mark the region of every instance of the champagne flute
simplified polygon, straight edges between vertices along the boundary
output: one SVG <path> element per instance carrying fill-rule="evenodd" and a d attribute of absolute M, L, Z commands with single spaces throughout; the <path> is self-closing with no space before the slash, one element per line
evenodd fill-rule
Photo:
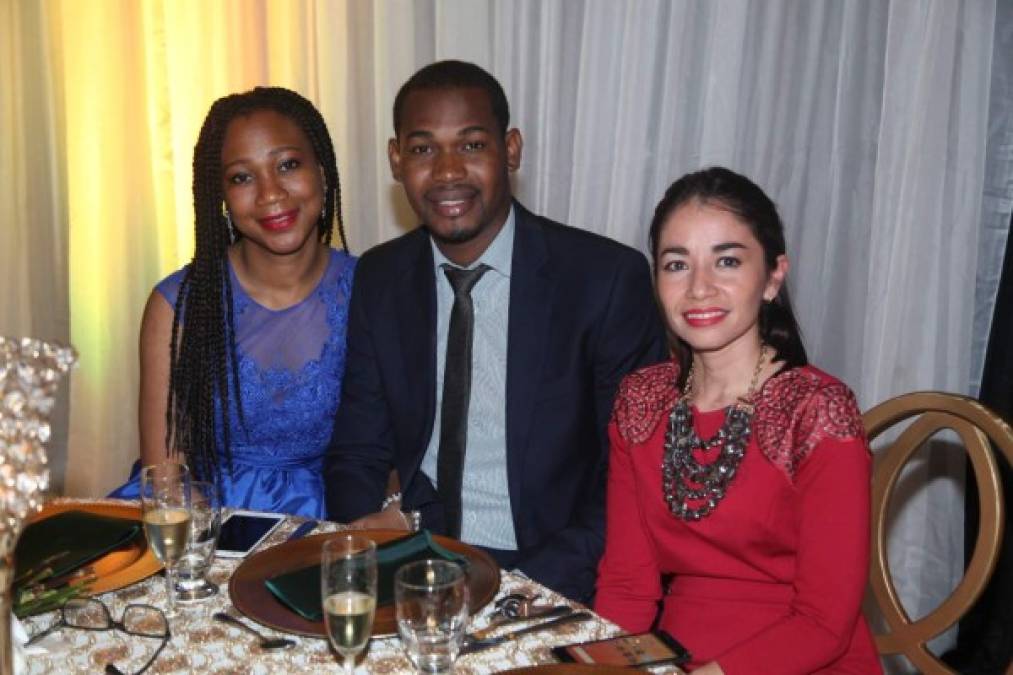
<path fill-rule="evenodd" d="M 146 466 L 141 472 L 140 493 L 144 526 L 148 542 L 157 559 L 164 564 L 166 572 L 167 616 L 171 616 L 175 611 L 175 567 L 186 551 L 188 546 L 191 514 L 190 474 L 186 465 L 174 461 Z"/>
<path fill-rule="evenodd" d="M 376 604 L 377 584 L 376 545 L 372 540 L 359 534 L 343 533 L 324 542 L 321 567 L 321 586 L 325 621 L 330 642 L 334 649 L 343 657 L 345 674 L 353 673 L 356 657 L 365 647 L 371 634 Z"/>

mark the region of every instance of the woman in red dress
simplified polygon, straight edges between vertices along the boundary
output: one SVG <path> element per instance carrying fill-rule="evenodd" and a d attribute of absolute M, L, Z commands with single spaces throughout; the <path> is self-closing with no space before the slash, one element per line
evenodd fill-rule
<path fill-rule="evenodd" d="M 868 576 L 870 456 L 854 394 L 837 379 L 809 365 L 784 284 L 789 269 L 782 224 L 774 204 L 752 181 L 726 169 L 717 167 L 684 176 L 670 187 L 657 208 L 650 231 L 657 295 L 669 329 L 679 340 L 676 359 L 629 374 L 620 387 L 609 429 L 611 442 L 605 554 L 600 564 L 596 610 L 631 632 L 648 631 L 655 623 L 660 602 L 659 628 L 675 636 L 694 654 L 690 670 L 694 675 L 734 674 L 881 673 L 878 657 L 860 607 Z"/>

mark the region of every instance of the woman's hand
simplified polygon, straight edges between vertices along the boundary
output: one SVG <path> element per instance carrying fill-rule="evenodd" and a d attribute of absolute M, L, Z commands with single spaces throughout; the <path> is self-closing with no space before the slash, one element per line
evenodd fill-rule
<path fill-rule="evenodd" d="M 699 668 L 695 669 L 689 673 L 691 675 L 724 675 L 724 672 L 717 662 L 712 661 Z"/>
<path fill-rule="evenodd" d="M 402 530 L 406 531 L 409 529 L 407 519 L 401 514 L 399 502 L 394 502 L 384 510 L 364 516 L 348 524 L 349 529 L 383 529 Z"/>

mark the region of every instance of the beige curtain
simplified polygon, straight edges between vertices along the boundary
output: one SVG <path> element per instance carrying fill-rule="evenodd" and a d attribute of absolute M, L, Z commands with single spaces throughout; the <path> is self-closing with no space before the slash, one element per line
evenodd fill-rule
<path fill-rule="evenodd" d="M 65 342 L 70 339 L 67 206 L 65 197 L 66 169 L 59 154 L 63 130 L 60 124 L 60 93 L 51 74 L 52 37 L 48 29 L 46 9 L 38 3 L 1 0 L 0 5 L 0 193 L 0 334 L 11 336 L 31 335 Z M 51 460 L 56 490 L 60 489 L 66 461 L 68 390 L 61 389 L 54 412 Z"/>

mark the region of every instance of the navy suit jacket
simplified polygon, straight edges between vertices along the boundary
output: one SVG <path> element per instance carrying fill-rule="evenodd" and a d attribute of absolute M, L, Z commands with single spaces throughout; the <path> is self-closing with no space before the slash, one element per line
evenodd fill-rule
<path fill-rule="evenodd" d="M 510 289 L 506 393 L 506 457 L 509 494 L 518 549 L 518 567 L 529 576 L 574 599 L 587 601 L 593 593 L 597 564 L 603 549 L 608 443 L 606 429 L 618 384 L 627 372 L 664 359 L 668 355 L 645 258 L 641 253 L 609 239 L 536 216 L 515 202 L 515 236 Z M 442 505 L 432 483 L 419 469 L 432 433 L 436 407 L 436 310 L 434 264 L 428 230 L 421 227 L 365 253 L 359 260 L 350 303 L 346 363 L 341 402 L 325 464 L 326 503 L 330 518 L 345 522 L 379 510 L 391 467 L 398 469 L 405 510 L 421 510 L 423 526 L 439 534 L 445 530 Z"/>

